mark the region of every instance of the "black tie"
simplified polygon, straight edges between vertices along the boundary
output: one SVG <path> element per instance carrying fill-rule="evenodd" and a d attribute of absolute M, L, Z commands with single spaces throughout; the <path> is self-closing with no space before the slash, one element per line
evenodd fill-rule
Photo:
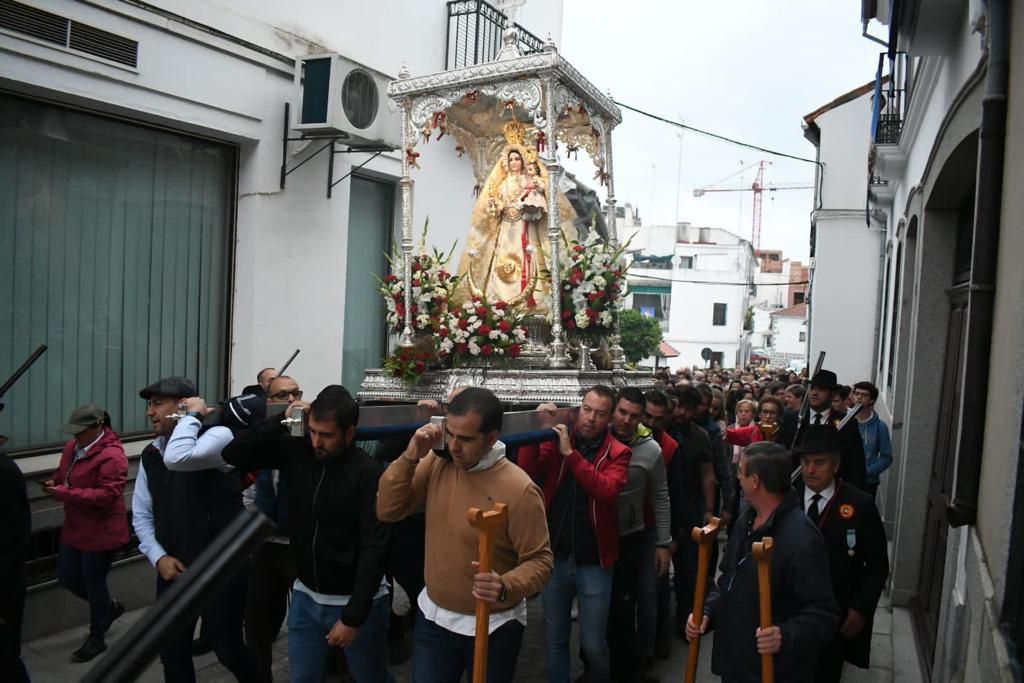
<path fill-rule="evenodd" d="M 814 522 L 816 526 L 820 521 L 819 503 L 823 497 L 819 494 L 814 494 L 812 497 L 810 506 L 808 508 L 807 513 L 812 522 Z"/>
<path fill-rule="evenodd" d="M 822 417 L 821 413 L 816 413 L 815 416 L 815 420 L 814 424 L 817 426 L 821 426 Z"/>

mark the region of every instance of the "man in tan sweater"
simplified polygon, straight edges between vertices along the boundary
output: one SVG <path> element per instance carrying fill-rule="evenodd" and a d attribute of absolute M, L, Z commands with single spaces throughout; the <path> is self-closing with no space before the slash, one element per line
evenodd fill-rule
<path fill-rule="evenodd" d="M 543 498 L 539 489 L 521 469 L 505 458 L 505 446 L 499 439 L 503 410 L 500 402 L 489 390 L 467 387 L 450 402 L 444 429 L 448 447 L 438 454 L 430 447 L 440 436 L 440 426 L 426 425 L 415 432 L 405 452 L 390 465 L 378 483 L 377 515 L 381 521 L 395 522 L 426 507 L 425 589 L 419 594 L 413 667 L 416 683 L 457 683 L 466 671 L 472 671 L 476 599 L 491 603 L 487 681 L 494 683 L 512 681 L 526 622 L 526 598 L 540 592 L 549 579 L 553 565 Z M 471 506 L 490 511 L 497 502 L 508 505 L 508 523 L 497 531 L 492 573 L 477 573 L 478 531 L 468 523 L 467 512 Z"/>

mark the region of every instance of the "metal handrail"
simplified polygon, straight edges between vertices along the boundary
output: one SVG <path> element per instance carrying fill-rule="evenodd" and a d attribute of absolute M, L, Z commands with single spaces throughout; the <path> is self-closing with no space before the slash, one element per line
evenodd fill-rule
<path fill-rule="evenodd" d="M 493 61 L 501 48 L 504 31 L 509 25 L 509 19 L 503 12 L 484 0 L 453 0 L 447 3 L 448 17 L 448 29 L 445 54 L 445 69 L 456 69 Z M 518 24 L 513 24 L 517 40 L 517 46 L 523 55 L 543 51 L 544 41 Z"/>

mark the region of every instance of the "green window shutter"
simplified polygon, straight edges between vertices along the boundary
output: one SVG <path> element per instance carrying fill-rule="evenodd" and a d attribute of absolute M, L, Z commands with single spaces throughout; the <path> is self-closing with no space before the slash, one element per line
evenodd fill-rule
<path fill-rule="evenodd" d="M 0 94 L 0 301 L 0 375 L 11 371 L 41 342 L 50 349 L 6 396 L 7 409 L 0 416 L 0 432 L 10 436 L 12 450 L 55 443 L 67 438 L 58 431 L 73 407 L 93 401 L 111 413 L 115 429 L 123 434 L 150 430 L 138 389 L 162 376 L 177 374 L 193 379 L 207 400 L 223 399 L 227 340 L 228 263 L 235 151 L 231 147 Z"/>

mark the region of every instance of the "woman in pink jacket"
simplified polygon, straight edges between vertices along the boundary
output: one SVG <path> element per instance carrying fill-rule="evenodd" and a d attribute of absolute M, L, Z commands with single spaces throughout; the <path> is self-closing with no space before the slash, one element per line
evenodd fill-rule
<path fill-rule="evenodd" d="M 57 568 L 58 582 L 75 595 L 90 602 L 90 631 L 83 645 L 71 655 L 74 662 L 90 661 L 106 649 L 105 634 L 112 622 L 124 612 L 124 605 L 111 599 L 107 583 L 107 575 L 115 552 L 129 541 L 129 531 L 123 495 L 128 471 L 128 463 L 121 441 L 111 428 L 106 413 L 95 405 L 87 404 L 75 409 L 63 430 L 74 437 L 65 445 L 58 470 L 44 485 L 44 490 L 64 505 L 65 518 L 62 530 Z"/>

